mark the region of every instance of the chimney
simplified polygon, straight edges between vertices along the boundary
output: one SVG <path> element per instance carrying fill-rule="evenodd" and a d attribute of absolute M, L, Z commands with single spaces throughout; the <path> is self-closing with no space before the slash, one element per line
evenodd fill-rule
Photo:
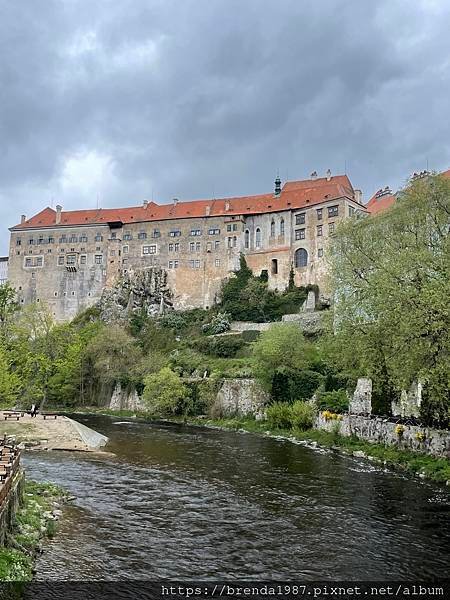
<path fill-rule="evenodd" d="M 144 199 L 143 204 L 144 209 L 147 209 L 148 205 L 148 201 L 146 199 L 145 201 Z"/>
<path fill-rule="evenodd" d="M 279 176 L 277 176 L 275 180 L 275 189 L 274 196 L 277 197 L 281 195 L 281 181 Z"/>
<path fill-rule="evenodd" d="M 317 178 L 317 171 L 313 171 L 310 176 L 312 180 L 318 179 Z"/>
<path fill-rule="evenodd" d="M 331 179 L 331 171 L 329 168 L 326 173 L 326 177 L 327 181 L 330 181 Z"/>
<path fill-rule="evenodd" d="M 355 201 L 361 204 L 362 204 L 363 199 L 362 195 L 362 191 L 358 189 L 355 189 L 354 191 Z"/>
<path fill-rule="evenodd" d="M 20 221 L 22 225 L 26 220 L 26 215 L 22 214 L 21 217 L 21 221 Z"/>
<path fill-rule="evenodd" d="M 173 203 L 174 207 L 178 204 L 179 200 L 178 198 L 173 198 Z"/>
<path fill-rule="evenodd" d="M 57 225 L 61 223 L 61 217 L 62 207 L 61 205 L 57 205 L 56 208 L 56 223 Z"/>
<path fill-rule="evenodd" d="M 229 211 L 230 209 L 230 203 L 231 202 L 227 201 L 225 203 L 225 211 Z"/>
<path fill-rule="evenodd" d="M 205 209 L 205 214 L 206 216 L 210 216 L 211 208 L 208 204 Z"/>

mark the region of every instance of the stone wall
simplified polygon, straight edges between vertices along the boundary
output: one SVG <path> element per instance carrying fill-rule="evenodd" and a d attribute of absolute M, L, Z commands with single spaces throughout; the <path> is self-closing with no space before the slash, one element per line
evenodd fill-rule
<path fill-rule="evenodd" d="M 117 384 L 113 392 L 108 408 L 111 410 L 120 410 L 145 411 L 145 404 L 138 394 L 136 390 L 131 390 L 123 389 L 120 384 Z"/>
<path fill-rule="evenodd" d="M 243 332 L 244 331 L 265 331 L 269 329 L 274 323 L 257 323 L 242 321 L 232 321 L 231 324 L 231 331 Z"/>
<path fill-rule="evenodd" d="M 346 436 L 355 435 L 359 438 L 371 442 L 396 446 L 403 449 L 422 452 L 438 457 L 445 457 L 450 458 L 450 432 L 443 430 L 438 430 L 425 427 L 410 425 L 402 425 L 401 436 L 396 432 L 397 424 L 378 417 L 367 417 L 359 415 L 341 415 L 343 420 L 326 420 L 320 413 L 316 420 L 315 428 L 332 432 L 336 427 L 340 435 Z"/>
<path fill-rule="evenodd" d="M 225 416 L 240 416 L 253 415 L 257 416 L 261 414 L 264 407 L 269 401 L 269 396 L 254 379 L 226 379 L 219 390 L 216 400 L 210 412 L 215 418 Z"/>
<path fill-rule="evenodd" d="M 0 547 L 5 544 L 7 533 L 12 529 L 16 513 L 22 501 L 25 479 L 23 471 L 19 469 L 11 483 L 10 489 L 2 503 L 0 509 Z"/>

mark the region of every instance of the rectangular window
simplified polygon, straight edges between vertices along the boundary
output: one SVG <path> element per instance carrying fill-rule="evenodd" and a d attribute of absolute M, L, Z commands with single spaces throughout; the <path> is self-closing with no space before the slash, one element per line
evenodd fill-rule
<path fill-rule="evenodd" d="M 132 234 L 129 232 L 125 232 L 123 236 L 123 240 L 125 241 L 129 241 L 132 240 Z M 144 238 L 140 238 L 141 234 L 139 234 L 138 237 L 140 239 L 146 239 Z M 112 236 L 110 237 L 112 237 L 116 234 L 112 234 Z"/>
<path fill-rule="evenodd" d="M 220 246 L 220 241 L 216 240 L 214 243 L 214 250 L 218 250 Z"/>
<path fill-rule="evenodd" d="M 48 244 L 53 244 L 55 241 L 56 240 L 52 237 L 49 237 L 48 240 Z"/>
<path fill-rule="evenodd" d="M 179 261 L 177 260 L 172 261 L 174 262 L 174 267 L 175 269 L 178 268 L 179 264 Z"/>
<path fill-rule="evenodd" d="M 190 242 L 189 245 L 190 252 L 194 252 L 195 250 L 195 244 L 194 242 Z"/>
<path fill-rule="evenodd" d="M 173 243 L 169 243 L 168 246 L 168 248 L 169 252 L 173 252 L 174 250 L 174 245 Z"/>
<path fill-rule="evenodd" d="M 103 263 L 103 256 L 101 255 L 95 255 L 95 264 L 99 264 L 99 265 Z"/>
<path fill-rule="evenodd" d="M 38 267 L 42 267 L 43 265 L 43 257 L 41 256 L 42 257 L 37 257 L 36 260 L 36 266 Z"/>
<path fill-rule="evenodd" d="M 319 248 L 318 251 L 318 256 L 319 258 L 323 257 L 323 248 Z"/>
<path fill-rule="evenodd" d="M 160 231 L 159 229 L 154 229 L 152 235 L 153 238 L 159 238 L 161 236 Z"/>
<path fill-rule="evenodd" d="M 317 218 L 318 220 L 322 220 L 323 216 L 323 209 L 321 208 L 319 209 L 317 209 Z"/>
<path fill-rule="evenodd" d="M 195 260 L 195 268 L 200 268 L 200 260 Z"/>
<path fill-rule="evenodd" d="M 181 236 L 181 231 L 179 230 L 172 230 L 169 232 L 169 236 L 172 237 L 177 237 Z"/>
<path fill-rule="evenodd" d="M 228 244 L 228 248 L 231 248 L 233 244 L 233 239 L 232 237 L 228 237 L 227 240 Z"/>
<path fill-rule="evenodd" d="M 58 259 L 58 265 L 64 265 L 65 261 L 65 257 L 63 256 L 59 256 Z"/>
<path fill-rule="evenodd" d="M 66 264 L 69 265 L 75 265 L 76 263 L 76 255 L 72 254 L 68 254 L 67 257 Z"/>
<path fill-rule="evenodd" d="M 201 242 L 196 242 L 196 244 L 195 248 L 198 253 L 201 249 Z"/>
<path fill-rule="evenodd" d="M 78 237 L 76 235 L 72 234 L 69 239 L 69 243 L 77 243 L 78 241 Z"/>
<path fill-rule="evenodd" d="M 173 268 L 173 261 L 168 261 L 168 268 L 171 269 Z"/>
<path fill-rule="evenodd" d="M 305 213 L 301 213 L 296 215 L 296 225 L 303 224 L 305 224 Z"/>
<path fill-rule="evenodd" d="M 88 241 L 88 239 L 86 235 L 83 235 L 79 237 L 80 244 L 81 243 L 87 243 Z"/>
<path fill-rule="evenodd" d="M 349 217 L 352 217 L 355 213 L 355 208 L 351 206 L 349 206 Z"/>
<path fill-rule="evenodd" d="M 142 253 L 143 255 L 147 255 L 156 254 L 157 250 L 157 246 L 155 245 L 150 245 L 146 246 L 143 246 L 142 249 Z"/>
<path fill-rule="evenodd" d="M 123 254 L 128 254 L 129 252 L 129 246 L 127 245 L 125 246 L 123 246 L 122 250 Z"/>
<path fill-rule="evenodd" d="M 215 267 L 220 267 L 220 259 L 215 259 Z"/>
<path fill-rule="evenodd" d="M 80 264 L 85 265 L 87 262 L 87 256 L 85 255 L 81 255 L 80 258 Z"/>
<path fill-rule="evenodd" d="M 174 244 L 174 251 L 177 252 L 179 251 L 180 245 L 178 242 Z"/>
<path fill-rule="evenodd" d="M 32 258 L 27 257 L 25 260 L 25 267 L 31 267 L 32 265 Z"/>
<path fill-rule="evenodd" d="M 117 237 L 117 232 L 111 232 L 111 239 L 116 239 Z"/>
<path fill-rule="evenodd" d="M 143 239 L 147 239 L 147 233 L 145 232 L 140 232 L 138 235 L 138 239 L 142 240 Z"/>
<path fill-rule="evenodd" d="M 40 245 L 44 244 L 44 239 L 43 237 L 39 237 L 37 241 L 37 244 Z"/>
<path fill-rule="evenodd" d="M 295 240 L 300 240 L 305 239 L 305 229 L 303 228 L 301 229 L 299 229 L 295 230 Z"/>
<path fill-rule="evenodd" d="M 103 236 L 100 234 L 96 234 L 95 239 L 96 242 L 102 242 L 103 240 Z"/>
<path fill-rule="evenodd" d="M 231 232 L 232 230 L 232 226 L 233 225 L 229 224 L 227 226 L 227 232 Z"/>
<path fill-rule="evenodd" d="M 334 223 L 330 223 L 329 226 L 329 232 L 330 234 L 334 233 L 335 229 L 335 225 Z"/>
<path fill-rule="evenodd" d="M 67 243 L 67 237 L 64 235 L 60 237 L 59 242 L 60 243 Z"/>
<path fill-rule="evenodd" d="M 115 256 L 115 250 L 113 249 L 111 250 L 110 251 L 110 256 Z"/>
<path fill-rule="evenodd" d="M 317 228 L 317 236 L 322 236 L 323 234 L 323 227 L 322 225 L 318 225 Z"/>
<path fill-rule="evenodd" d="M 208 232 L 209 235 L 220 235 L 220 229 L 218 228 L 210 228 Z"/>
<path fill-rule="evenodd" d="M 202 232 L 201 231 L 200 229 L 192 229 L 190 233 L 191 236 L 200 236 Z"/>
<path fill-rule="evenodd" d="M 16 246 L 21 246 L 21 240 L 22 239 L 18 238 L 16 240 Z"/>
<path fill-rule="evenodd" d="M 237 224 L 233 224 L 232 230 L 235 231 L 237 231 Z"/>
<path fill-rule="evenodd" d="M 34 245 L 35 242 L 33 238 L 29 239 L 29 245 Z"/>
<path fill-rule="evenodd" d="M 339 206 L 337 205 L 329 207 L 328 208 L 328 217 L 334 217 L 338 216 L 338 212 Z"/>

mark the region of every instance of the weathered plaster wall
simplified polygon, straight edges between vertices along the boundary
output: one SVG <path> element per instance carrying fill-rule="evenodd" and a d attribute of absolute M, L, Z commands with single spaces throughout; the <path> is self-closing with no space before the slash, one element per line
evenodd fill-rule
<path fill-rule="evenodd" d="M 259 385 L 254 379 L 226 379 L 223 382 L 211 411 L 213 417 L 231 416 L 259 415 L 269 400 L 269 396 Z"/>

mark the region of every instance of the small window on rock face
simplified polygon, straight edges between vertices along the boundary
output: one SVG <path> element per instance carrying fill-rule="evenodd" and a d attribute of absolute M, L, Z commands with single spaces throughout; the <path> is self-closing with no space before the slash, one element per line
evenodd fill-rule
<path fill-rule="evenodd" d="M 271 274 L 275 275 L 276 274 L 278 273 L 278 260 L 276 259 L 272 259 L 271 264 Z"/>

